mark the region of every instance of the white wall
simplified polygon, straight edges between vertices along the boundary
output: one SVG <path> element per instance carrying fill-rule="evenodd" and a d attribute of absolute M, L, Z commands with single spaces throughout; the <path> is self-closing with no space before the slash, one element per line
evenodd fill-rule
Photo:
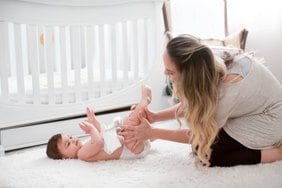
<path fill-rule="evenodd" d="M 269 68 L 280 81 L 282 84 L 282 2 L 278 0 L 227 0 L 228 12 L 229 32 L 233 32 L 241 29 L 242 28 L 246 28 L 249 32 L 246 45 L 246 50 L 252 50 L 256 51 L 258 56 L 264 57 Z"/>
<path fill-rule="evenodd" d="M 228 10 L 228 21 L 229 33 L 231 33 L 246 28 L 249 32 L 246 45 L 246 49 L 256 51 L 258 56 L 264 57 L 269 68 L 282 83 L 282 2 L 278 0 L 227 0 Z M 224 9 L 224 0 L 171 0 L 172 27 L 175 34 L 187 33 L 195 35 L 202 38 L 207 38 L 211 37 L 216 38 L 220 38 L 224 37 L 224 21 L 223 17 Z"/>
<path fill-rule="evenodd" d="M 224 0 L 170 0 L 171 4 L 172 29 L 174 35 L 185 34 L 183 33 L 188 33 L 201 38 L 211 38 L 209 37 L 218 38 L 224 38 Z"/>

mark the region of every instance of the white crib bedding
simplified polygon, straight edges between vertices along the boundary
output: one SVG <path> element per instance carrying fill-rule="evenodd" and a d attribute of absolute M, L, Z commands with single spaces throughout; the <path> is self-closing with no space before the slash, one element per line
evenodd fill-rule
<path fill-rule="evenodd" d="M 64 91 L 62 78 L 62 74 L 59 72 L 54 72 L 53 76 L 55 97 L 55 103 L 60 103 L 62 96 L 62 92 L 67 93 L 69 102 L 75 101 L 75 91 L 79 88 L 81 91 L 82 100 L 87 100 L 88 96 L 86 91 L 89 90 L 89 86 L 91 86 L 95 92 L 94 94 L 96 97 L 100 97 L 100 91 L 102 86 L 106 89 L 105 92 L 107 92 L 107 88 L 111 87 L 114 83 L 117 88 L 118 84 L 127 83 L 134 80 L 134 75 L 133 71 L 128 71 L 126 76 L 123 70 L 116 70 L 116 81 L 113 77 L 112 70 L 110 69 L 105 69 L 104 77 L 103 79 L 99 69 L 93 70 L 93 80 L 88 79 L 88 71 L 86 67 L 79 71 L 80 77 L 78 80 L 79 84 L 79 87 L 77 87 L 75 71 L 74 70 L 70 70 L 66 73 L 67 77 L 66 83 L 67 87 L 67 91 Z M 48 80 L 47 73 L 40 73 L 39 78 L 40 100 L 42 104 L 48 103 L 48 85 Z M 33 78 L 31 74 L 24 76 L 24 90 L 25 102 L 30 103 L 32 102 L 33 94 Z M 18 92 L 18 82 L 16 76 L 10 76 L 8 79 L 9 93 L 12 101 L 16 99 Z M 111 92 L 109 88 L 108 93 Z"/>

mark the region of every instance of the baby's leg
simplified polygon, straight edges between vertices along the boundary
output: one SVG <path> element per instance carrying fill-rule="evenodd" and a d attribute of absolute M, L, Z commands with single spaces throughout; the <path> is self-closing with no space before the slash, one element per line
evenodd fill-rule
<path fill-rule="evenodd" d="M 142 86 L 142 90 L 141 99 L 139 103 L 131 113 L 129 116 L 124 118 L 123 123 L 125 125 L 130 125 L 137 126 L 140 124 L 139 115 L 139 114 L 143 112 L 145 107 L 147 107 L 150 103 L 152 99 L 151 89 L 149 86 L 143 85 Z M 129 143 L 124 145 L 132 152 L 136 154 L 137 154 L 141 153 L 144 149 L 144 143 L 138 144 L 133 151 L 133 148 L 136 143 L 137 142 L 132 142 L 134 143 Z"/>
<path fill-rule="evenodd" d="M 135 108 L 130 114 L 129 116 L 124 118 L 123 121 L 124 124 L 134 125 L 138 125 L 140 122 L 139 118 L 137 117 L 140 115 L 138 114 L 143 112 L 145 107 L 147 107 L 150 103 L 152 98 L 151 89 L 150 87 L 146 85 L 142 85 L 142 90 L 141 99 L 139 103 Z"/>

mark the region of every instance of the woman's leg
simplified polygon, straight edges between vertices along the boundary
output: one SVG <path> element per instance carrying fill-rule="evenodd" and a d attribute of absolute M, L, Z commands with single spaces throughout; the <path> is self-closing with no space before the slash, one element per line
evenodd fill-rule
<path fill-rule="evenodd" d="M 261 152 L 260 150 L 256 150 L 248 149 L 247 147 L 247 149 L 235 151 L 227 152 L 228 153 L 220 152 L 215 154 L 215 152 L 212 156 L 210 160 L 210 165 L 211 167 L 216 166 L 225 167 L 229 167 L 239 165 L 247 165 L 256 164 L 260 163 L 261 157 Z"/>
<path fill-rule="evenodd" d="M 139 103 L 135 108 L 130 114 L 129 116 L 124 118 L 123 120 L 123 124 L 138 126 L 140 124 L 139 115 L 139 114 L 143 112 L 145 107 L 147 107 L 150 103 L 152 98 L 151 89 L 149 86 L 143 85 L 142 84 L 142 88 L 141 99 Z M 128 143 L 124 145 L 132 152 L 136 154 L 137 154 L 141 153 L 144 149 L 144 143 L 139 144 L 133 149 L 136 143 L 135 142 L 131 143 Z"/>
<path fill-rule="evenodd" d="M 222 129 L 221 129 L 215 142 L 212 146 L 212 151 L 210 159 L 210 166 L 221 166 L 223 167 L 239 165 L 244 165 L 257 164 L 261 162 L 261 151 L 259 150 L 250 149 L 246 147 L 231 137 Z"/>

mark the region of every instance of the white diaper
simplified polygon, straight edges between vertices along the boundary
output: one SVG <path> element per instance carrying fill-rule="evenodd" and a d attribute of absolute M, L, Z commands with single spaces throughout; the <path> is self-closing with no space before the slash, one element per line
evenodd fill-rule
<path fill-rule="evenodd" d="M 105 128 L 102 130 L 102 134 L 104 141 L 104 151 L 109 154 L 111 154 L 118 148 L 122 146 L 120 142 L 119 138 L 117 134 L 116 128 L 122 125 L 122 119 L 119 117 L 118 117 L 114 119 L 112 123 L 106 126 L 107 125 L 101 126 Z"/>
<path fill-rule="evenodd" d="M 128 160 L 131 159 L 143 158 L 144 157 L 149 153 L 151 146 L 150 141 L 145 141 L 144 144 L 144 149 L 141 153 L 137 154 L 132 153 L 125 145 L 123 148 L 123 150 L 120 156 L 120 159 Z"/>

